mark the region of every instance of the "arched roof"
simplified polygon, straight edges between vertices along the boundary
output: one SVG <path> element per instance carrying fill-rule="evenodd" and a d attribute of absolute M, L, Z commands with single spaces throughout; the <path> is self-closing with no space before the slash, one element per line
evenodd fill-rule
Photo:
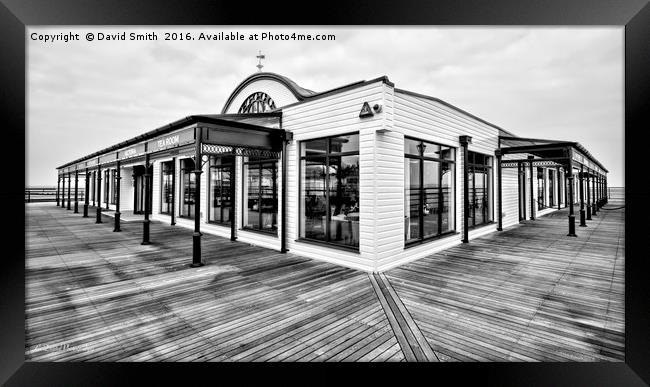
<path fill-rule="evenodd" d="M 226 102 L 222 110 L 222 114 L 225 114 L 228 110 L 233 101 L 244 88 L 255 81 L 262 80 L 271 80 L 279 82 L 287 88 L 294 96 L 298 101 L 302 101 L 305 99 L 318 93 L 300 86 L 290 79 L 284 76 L 275 73 L 267 72 L 259 72 L 251 75 L 242 81 L 232 92 Z"/>

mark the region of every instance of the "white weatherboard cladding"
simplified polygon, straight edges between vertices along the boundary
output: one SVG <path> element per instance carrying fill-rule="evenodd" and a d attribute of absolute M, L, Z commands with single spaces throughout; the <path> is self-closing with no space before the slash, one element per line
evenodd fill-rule
<path fill-rule="evenodd" d="M 256 92 L 263 92 L 270 96 L 273 100 L 277 108 L 294 103 L 298 101 L 290 89 L 280 82 L 276 80 L 268 79 L 258 79 L 247 85 L 236 94 L 226 112 L 226 114 L 233 114 L 238 113 L 239 109 L 246 98 Z"/>
<path fill-rule="evenodd" d="M 519 223 L 519 196 L 518 191 L 519 187 L 518 178 L 518 170 L 515 166 L 514 168 L 502 168 L 502 174 L 503 188 L 502 192 L 503 198 L 503 206 L 502 211 L 505 215 L 503 218 L 503 228 Z M 515 155 L 507 154 L 502 157 L 503 161 L 518 159 L 522 157 L 519 155 Z"/>
<path fill-rule="evenodd" d="M 376 189 L 375 184 L 375 146 L 376 136 L 375 131 L 384 127 L 383 112 L 367 118 L 360 118 L 359 113 L 365 101 L 371 105 L 383 103 L 384 82 L 378 81 L 373 83 L 332 95 L 288 107 L 283 110 L 283 129 L 293 132 L 294 140 L 288 147 L 287 157 L 288 161 L 287 230 L 287 244 L 290 251 L 301 255 L 371 272 L 375 269 L 376 252 L 374 224 L 375 220 L 374 205 Z M 298 241 L 299 235 L 299 161 L 299 143 L 305 140 L 348 133 L 359 132 L 359 167 L 360 223 L 359 227 L 360 243 L 358 252 L 329 248 Z"/>
<path fill-rule="evenodd" d="M 161 196 L 161 163 L 158 159 L 151 162 L 153 166 L 152 187 L 152 202 L 151 204 L 152 214 L 160 212 Z"/>
<path fill-rule="evenodd" d="M 376 167 L 374 185 L 376 215 L 375 222 L 375 234 L 376 256 L 375 271 L 382 263 L 391 261 L 404 252 L 404 136 L 396 130 L 393 125 L 395 119 L 394 96 L 394 89 L 388 85 L 384 85 L 385 94 L 383 111 L 387 129 L 391 129 L 383 133 L 377 133 L 375 141 L 375 153 Z"/>
<path fill-rule="evenodd" d="M 134 184 L 132 175 L 133 175 L 133 167 L 123 167 L 121 173 L 122 179 L 120 185 L 120 211 L 133 211 L 133 206 Z"/>
<path fill-rule="evenodd" d="M 386 105 L 391 105 L 392 117 L 387 117 L 391 131 L 377 136 L 377 175 L 379 176 L 377 190 L 377 207 L 379 211 L 376 231 L 378 241 L 376 271 L 382 271 L 423 257 L 461 243 L 463 223 L 463 194 L 462 189 L 463 155 L 458 136 L 467 135 L 472 137 L 472 142 L 469 146 L 469 150 L 491 156 L 494 164 L 494 151 L 498 146 L 498 130 L 439 102 L 397 91 L 390 90 L 386 94 Z M 404 249 L 403 225 L 404 221 L 404 155 L 403 150 L 404 136 L 447 145 L 456 148 L 455 189 L 455 221 L 457 233 Z M 470 238 L 495 230 L 497 225 L 489 225 L 470 231 Z M 493 164 L 492 184 L 493 196 L 493 216 L 495 216 L 496 180 L 496 171 Z"/>
<path fill-rule="evenodd" d="M 510 226 L 519 222 L 518 187 L 518 173 L 516 168 L 502 168 L 502 182 L 503 186 L 502 193 L 502 212 L 504 215 L 502 219 L 502 224 L 504 228 Z"/>

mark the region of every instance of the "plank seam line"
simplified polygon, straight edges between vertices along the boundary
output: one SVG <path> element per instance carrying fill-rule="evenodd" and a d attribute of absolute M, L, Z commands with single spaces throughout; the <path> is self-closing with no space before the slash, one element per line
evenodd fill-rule
<path fill-rule="evenodd" d="M 432 354 L 435 358 L 435 361 L 440 361 L 440 359 L 435 351 L 431 347 L 429 342 L 421 331 L 417 323 L 408 310 L 397 293 L 392 286 L 389 280 L 384 273 L 380 273 L 379 278 L 383 281 L 385 286 L 388 291 L 390 296 L 398 308 L 398 313 L 401 313 L 407 323 L 406 329 L 410 330 L 427 358 L 427 361 L 434 361 L 430 358 Z"/>
<path fill-rule="evenodd" d="M 404 343 L 404 335 L 393 313 L 388 305 L 388 303 L 380 288 L 378 283 L 373 273 L 369 273 L 368 276 L 372 285 L 373 289 L 388 320 L 396 340 L 404 356 L 407 361 L 416 361 L 415 356 L 410 347 Z"/>

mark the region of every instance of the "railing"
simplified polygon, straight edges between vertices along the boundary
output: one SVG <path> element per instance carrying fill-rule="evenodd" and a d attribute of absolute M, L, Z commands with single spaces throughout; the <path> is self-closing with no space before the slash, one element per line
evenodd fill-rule
<path fill-rule="evenodd" d="M 57 198 L 56 195 L 57 187 L 25 187 L 25 203 L 38 202 L 56 202 Z M 77 197 L 79 202 L 84 202 L 84 190 L 80 189 Z M 61 200 L 64 196 L 67 201 L 67 188 L 66 186 L 65 195 L 60 195 L 59 199 Z M 71 200 L 74 200 L 74 191 L 71 191 Z"/>
<path fill-rule="evenodd" d="M 609 199 L 618 200 L 624 200 L 625 198 L 625 191 L 624 187 L 608 187 L 608 197 Z"/>

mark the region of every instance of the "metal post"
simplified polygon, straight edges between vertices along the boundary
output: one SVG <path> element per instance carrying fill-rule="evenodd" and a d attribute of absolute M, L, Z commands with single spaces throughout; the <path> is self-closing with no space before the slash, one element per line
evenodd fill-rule
<path fill-rule="evenodd" d="M 590 179 L 591 181 L 589 172 L 585 172 L 586 178 L 586 192 L 587 202 L 586 206 L 587 220 L 592 220 L 591 213 L 591 202 Z"/>
<path fill-rule="evenodd" d="M 96 195 L 97 199 L 96 214 L 96 223 L 102 223 L 101 216 L 101 204 L 100 200 L 101 192 L 101 168 L 98 161 L 98 165 L 96 173 Z"/>
<path fill-rule="evenodd" d="M 530 181 L 530 201 L 531 209 L 530 220 L 535 220 L 535 214 L 534 187 L 534 177 L 533 160 L 534 156 L 531 155 L 527 157 L 530 161 L 529 162 L 529 168 L 531 180 Z"/>
<path fill-rule="evenodd" d="M 469 204 L 468 167 L 468 146 L 471 142 L 471 137 L 464 135 L 458 137 L 462 148 L 463 156 L 463 185 L 464 199 L 463 230 L 463 234 L 462 243 L 469 243 L 468 233 L 469 209 Z"/>
<path fill-rule="evenodd" d="M 89 185 L 90 177 L 89 172 L 87 167 L 85 170 L 85 187 L 84 204 L 83 217 L 86 218 L 88 217 L 89 194 Z"/>
<path fill-rule="evenodd" d="M 175 219 L 175 211 L 176 189 L 176 157 L 172 158 L 172 187 L 171 220 L 171 225 L 175 225 L 176 224 Z"/>
<path fill-rule="evenodd" d="M 526 184 L 525 167 L 520 161 L 518 164 L 518 170 L 519 178 L 521 183 L 520 192 L 522 196 L 520 200 L 521 212 L 521 216 L 520 221 L 526 219 L 526 207 L 525 209 L 526 203 L 525 197 L 526 191 Z"/>
<path fill-rule="evenodd" d="M 559 211 L 561 208 L 561 182 L 560 171 L 560 167 L 558 166 L 556 170 L 557 176 L 557 205 Z"/>
<path fill-rule="evenodd" d="M 143 176 L 144 184 L 144 210 L 143 233 L 143 238 L 142 245 L 146 245 L 150 244 L 150 230 L 149 207 L 149 192 L 150 186 L 149 179 L 151 175 L 149 172 L 150 160 L 150 155 L 148 152 L 145 156 L 145 172 Z"/>
<path fill-rule="evenodd" d="M 285 138 L 283 139 L 281 160 L 282 166 L 281 176 L 282 180 L 281 187 L 282 191 L 281 202 L 282 209 L 281 214 L 281 252 L 286 254 L 286 238 L 287 234 L 286 229 L 287 221 L 286 223 L 286 218 L 287 210 L 286 212 L 287 194 L 287 157 L 286 155 L 288 142 L 292 139 L 292 132 L 285 132 Z"/>
<path fill-rule="evenodd" d="M 604 178 L 605 182 L 605 189 L 608 194 L 608 195 L 605 196 L 605 203 L 609 203 L 608 202 L 609 197 L 611 197 L 611 192 L 609 190 L 607 181 L 607 177 Z"/>
<path fill-rule="evenodd" d="M 72 182 L 71 177 L 71 173 L 68 173 L 68 197 L 67 206 L 67 210 L 71 210 L 72 209 L 71 204 L 71 188 Z"/>
<path fill-rule="evenodd" d="M 95 207 L 96 205 L 96 188 L 97 187 L 93 186 L 92 195 L 92 202 L 93 200 L 92 206 Z M 90 173 L 94 176 L 91 177 L 91 182 L 95 182 L 92 184 L 96 185 L 96 172 L 92 172 Z"/>
<path fill-rule="evenodd" d="M 584 196 L 584 184 L 583 186 L 584 179 L 583 181 L 584 175 L 583 166 L 581 166 L 581 170 L 578 175 L 579 179 L 579 189 L 580 211 L 580 227 L 587 227 L 585 219 Z"/>
<path fill-rule="evenodd" d="M 61 181 L 60 174 L 57 177 L 57 183 L 56 200 L 56 205 L 58 208 L 59 204 L 59 199 L 60 181 Z"/>
<path fill-rule="evenodd" d="M 575 233 L 575 217 L 574 213 L 573 192 L 573 182 L 574 178 L 573 173 L 573 169 L 570 161 L 566 169 L 565 177 L 568 181 L 567 188 L 567 192 L 568 191 L 566 195 L 568 200 L 567 205 L 569 209 L 569 216 L 568 214 L 569 222 L 569 233 L 566 235 L 572 237 L 578 237 Z"/>
<path fill-rule="evenodd" d="M 501 150 L 497 149 L 495 152 L 497 163 L 497 171 L 498 189 L 497 193 L 498 215 L 498 220 L 497 231 L 502 231 L 502 168 L 501 163 L 502 157 Z"/>
<path fill-rule="evenodd" d="M 233 162 L 230 169 L 230 207 L 229 212 L 230 210 L 231 235 L 230 240 L 235 242 L 237 238 L 236 235 L 236 210 L 235 203 L 236 205 L 235 194 L 236 196 L 235 187 L 235 179 L 236 167 L 235 169 L 236 162 Z M 261 214 L 261 208 L 260 211 Z"/>
<path fill-rule="evenodd" d="M 114 226 L 114 232 L 121 232 L 120 224 L 120 220 L 121 215 L 120 210 L 120 193 L 121 171 L 121 164 L 118 159 L 116 169 L 117 167 L 116 174 L 116 208 Z"/>
<path fill-rule="evenodd" d="M 78 208 L 78 170 L 75 170 L 75 186 L 74 201 L 75 199 L 74 208 L 74 213 L 79 213 Z"/>
<path fill-rule="evenodd" d="M 202 162 L 202 156 L 201 143 L 203 130 L 199 127 L 196 128 L 195 145 L 195 170 L 193 171 L 195 174 L 196 184 L 194 196 L 195 208 L 194 220 L 193 245 L 193 261 L 190 267 L 199 267 L 204 265 L 201 258 L 201 243 L 200 220 L 200 176 L 202 172 L 201 168 Z M 230 200 L 234 200 L 233 196 Z"/>

